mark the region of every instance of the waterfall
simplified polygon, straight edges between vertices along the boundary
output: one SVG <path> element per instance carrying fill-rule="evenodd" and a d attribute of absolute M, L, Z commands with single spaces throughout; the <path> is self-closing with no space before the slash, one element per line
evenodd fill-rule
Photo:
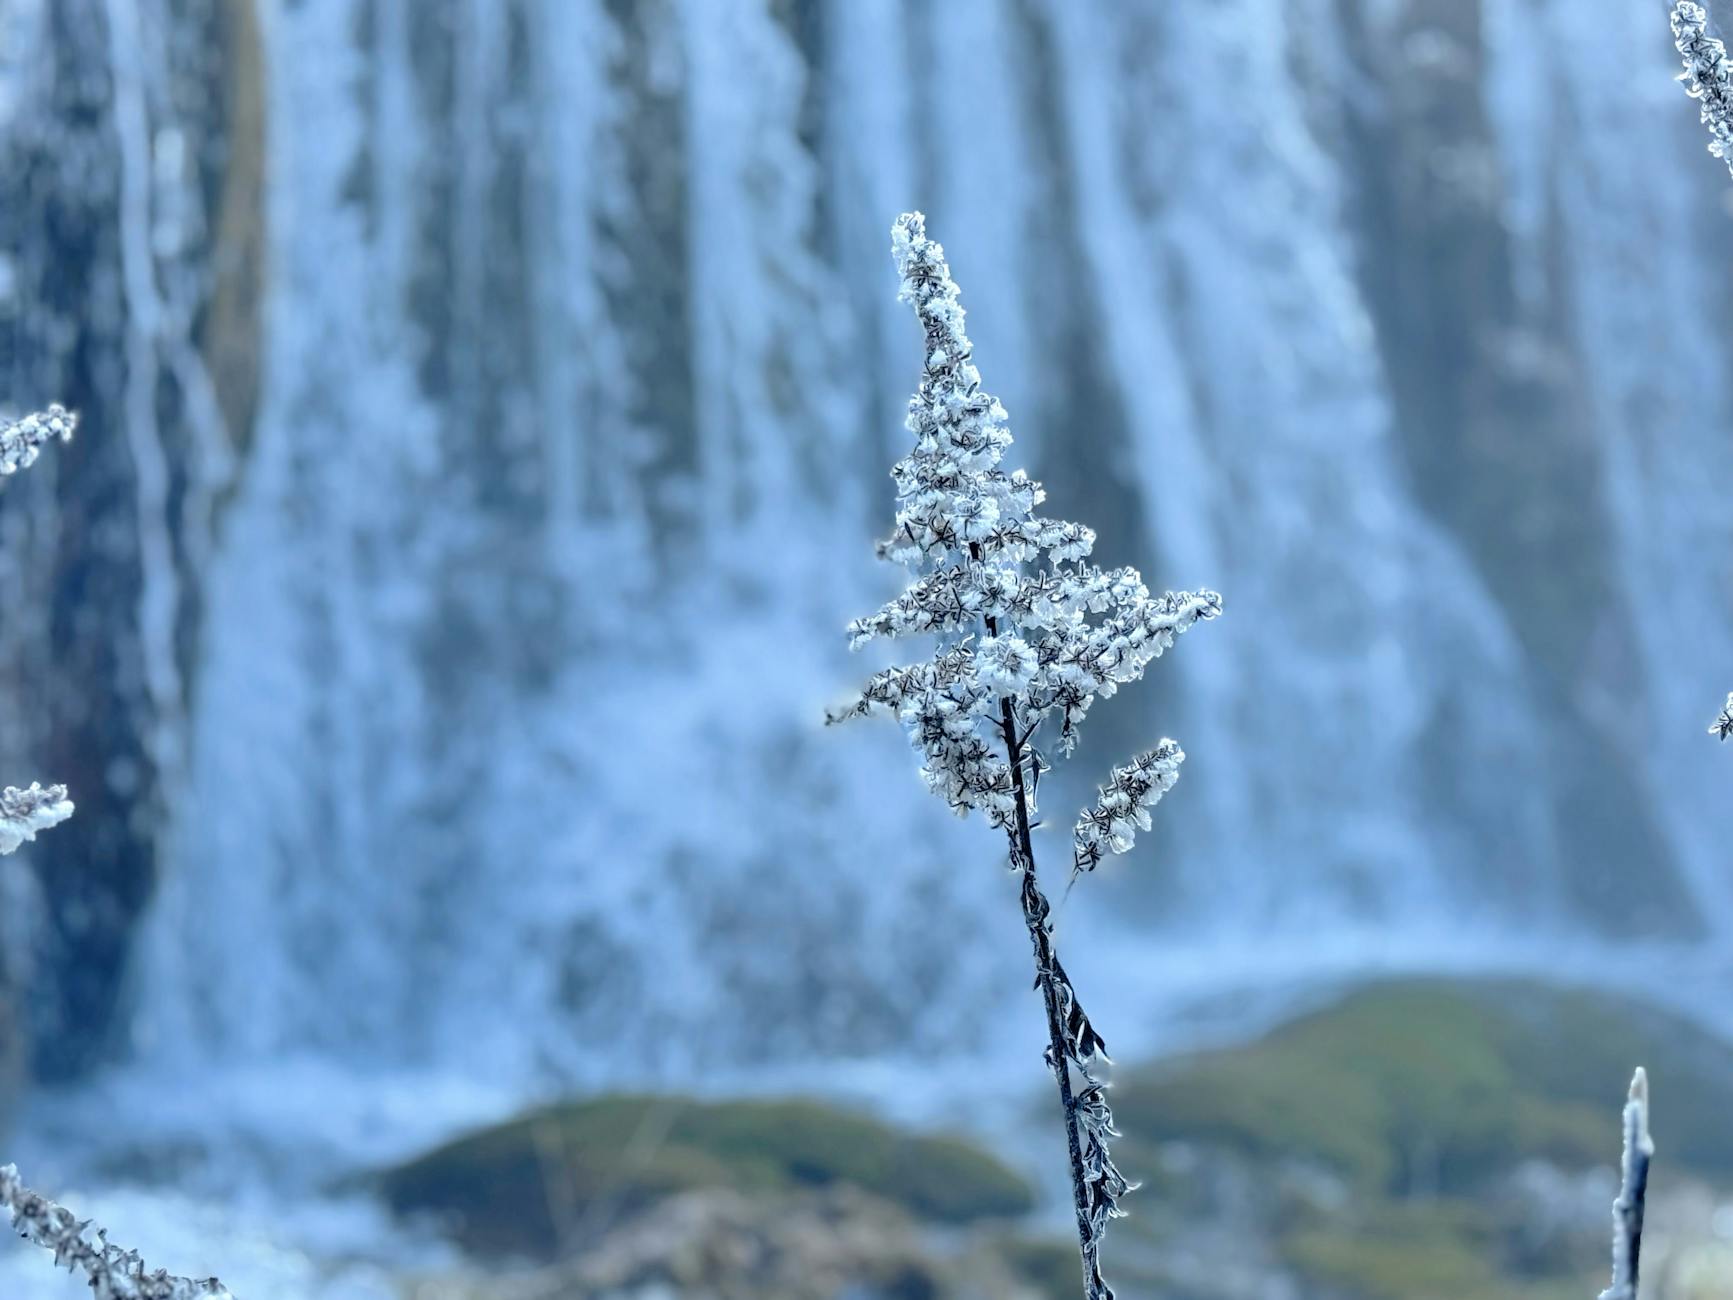
<path fill-rule="evenodd" d="M 0 204 L 0 392 L 15 403 L 58 396 L 87 410 L 81 453 L 0 499 L 0 566 L 46 609 L 0 627 L 9 716 L 50 671 L 67 698 L 0 749 L 8 762 L 54 732 L 89 828 L 43 848 L 41 972 L 66 1015 L 122 1025 L 142 1055 L 448 1070 L 510 1087 L 645 1078 L 687 1082 L 712 1069 L 965 1051 L 988 1035 L 1024 965 L 997 845 L 920 795 L 906 746 L 887 729 L 822 733 L 821 711 L 875 665 L 842 650 L 841 625 L 892 588 L 871 561 L 920 342 L 888 271 L 889 222 L 919 206 L 952 256 L 984 375 L 1059 514 L 1098 525 L 1104 562 L 1138 564 L 1152 585 L 1220 589 L 1227 611 L 1088 727 L 1073 771 L 1045 795 L 1054 826 L 1132 745 L 1171 733 L 1191 755 L 1152 849 L 1079 890 L 1064 918 L 1108 947 L 1254 956 L 1274 943 L 1349 965 L 1360 936 L 1483 944 L 1724 940 L 1733 921 L 1728 772 L 1702 731 L 1733 673 L 1733 454 L 1723 370 L 1725 187 L 1674 84 L 1665 15 L 1525 0 L 1172 4 L 1164 0 L 799 0 L 352 0 L 248 7 L 88 0 L 78 12 L 9 0 L 0 84 L 0 153 L 30 179 Z M 66 873 L 105 844 L 107 965 L 84 970 Z M 39 574 L 93 574 L 73 612 Z"/>

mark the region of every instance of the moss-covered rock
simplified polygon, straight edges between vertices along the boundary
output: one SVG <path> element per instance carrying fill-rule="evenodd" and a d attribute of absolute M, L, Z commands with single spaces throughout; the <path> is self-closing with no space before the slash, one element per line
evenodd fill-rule
<path fill-rule="evenodd" d="M 1606 995 L 1516 982 L 1457 983 L 1406 981 L 1357 990 L 1335 1005 L 1289 1023 L 1256 1042 L 1130 1073 L 1115 1091 L 1115 1105 L 1134 1142 L 1179 1139 L 1223 1144 L 1262 1158 L 1313 1159 L 1343 1175 L 1358 1193 L 1439 1194 L 1471 1189 L 1528 1157 L 1579 1170 L 1602 1165 L 1617 1154 L 1617 1117 L 1634 1065 L 1646 1064 L 1669 1127 L 1693 1137 L 1670 1155 L 1676 1167 L 1711 1177 L 1733 1177 L 1733 1049 L 1677 1016 Z"/>
<path fill-rule="evenodd" d="M 1200 1222 L 1233 1222 L 1237 1233 L 1272 1243 L 1275 1257 L 1309 1297 L 1360 1300 L 1543 1300 L 1594 1293 L 1593 1279 L 1604 1270 L 1612 1173 L 1620 1148 L 1619 1112 L 1633 1066 L 1643 1063 L 1651 1076 L 1661 1148 L 1655 1185 L 1661 1196 L 1685 1183 L 1733 1188 L 1733 1048 L 1680 1017 L 1618 997 L 1527 982 L 1407 980 L 1361 988 L 1248 1044 L 1122 1071 L 1113 1097 L 1124 1139 L 1121 1164 L 1148 1184 L 1125 1231 L 1167 1251 L 1196 1239 Z"/>
<path fill-rule="evenodd" d="M 1350 1215 L 1296 1229 L 1281 1239 L 1281 1249 L 1296 1271 L 1311 1284 L 1330 1288 L 1330 1293 L 1377 1300 L 1577 1300 L 1596 1293 L 1592 1275 L 1601 1266 L 1600 1253 L 1585 1256 L 1561 1271 L 1562 1277 L 1515 1276 L 1505 1259 L 1504 1235 L 1508 1228 L 1494 1208 L 1458 1200 L 1442 1199 L 1422 1201 L 1371 1201 Z"/>
<path fill-rule="evenodd" d="M 701 1102 L 679 1097 L 622 1095 L 550 1107 L 459 1139 L 379 1175 L 378 1186 L 394 1212 L 437 1216 L 460 1243 L 477 1252 L 547 1258 L 571 1249 L 656 1202 L 686 1191 L 723 1188 L 769 1196 L 803 1188 L 852 1186 L 901 1207 L 920 1220 L 958 1223 L 1023 1214 L 1034 1204 L 1032 1191 L 1022 1178 L 989 1154 L 958 1139 L 909 1135 L 866 1116 L 808 1100 Z"/>

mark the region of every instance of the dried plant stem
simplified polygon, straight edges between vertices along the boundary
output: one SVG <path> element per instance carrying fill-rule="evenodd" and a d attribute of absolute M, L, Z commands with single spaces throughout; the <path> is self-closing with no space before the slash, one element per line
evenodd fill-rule
<path fill-rule="evenodd" d="M 1647 1181 L 1654 1148 L 1649 1129 L 1649 1102 L 1646 1072 L 1640 1067 L 1635 1073 L 1624 1112 L 1624 1147 L 1621 1168 L 1621 1189 L 1613 1208 L 1613 1265 L 1611 1286 L 1601 1293 L 1600 1300 L 1636 1300 L 1638 1294 L 1639 1264 L 1645 1212 Z"/>
<path fill-rule="evenodd" d="M 1015 827 L 1011 834 L 1012 858 L 1021 867 L 1021 905 L 1034 949 L 1037 983 L 1042 993 L 1049 1034 L 1048 1059 L 1056 1077 L 1065 1122 L 1086 1298 L 1099 1295 L 1099 1240 L 1091 1227 L 1085 1170 L 1067 1049 L 1049 925 L 1049 903 L 1038 888 L 1023 770 L 1023 754 L 1017 736 L 1011 702 L 1002 700 L 1002 721 L 1016 800 Z"/>

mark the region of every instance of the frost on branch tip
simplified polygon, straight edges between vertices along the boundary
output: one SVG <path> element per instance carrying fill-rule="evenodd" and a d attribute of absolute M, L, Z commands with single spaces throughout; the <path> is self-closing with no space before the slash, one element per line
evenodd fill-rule
<path fill-rule="evenodd" d="M 1131 763 L 1114 768 L 1095 805 L 1082 813 L 1074 828 L 1074 872 L 1092 871 L 1105 856 L 1127 852 L 1134 844 L 1136 831 L 1151 829 L 1150 811 L 1176 782 L 1185 755 L 1176 742 L 1164 738 L 1155 748 L 1137 756 Z"/>
<path fill-rule="evenodd" d="M 16 421 L 0 423 L 0 475 L 10 475 L 30 466 L 38 457 L 43 446 L 52 440 L 69 441 L 76 429 L 77 416 L 58 405 L 50 405 L 46 411 L 29 414 Z"/>
<path fill-rule="evenodd" d="M 1682 0 L 1673 7 L 1671 22 L 1676 46 L 1683 60 L 1684 70 L 1678 75 L 1688 95 L 1700 101 L 1700 119 L 1710 134 L 1709 151 L 1726 162 L 1733 173 L 1733 66 L 1729 63 L 1723 42 L 1708 34 L 1708 15 L 1703 6 L 1688 0 Z"/>
<path fill-rule="evenodd" d="M 1054 749 L 1069 754 L 1091 702 L 1136 679 L 1189 628 L 1220 613 L 1221 597 L 1209 590 L 1152 595 L 1134 568 L 1103 569 L 1084 562 L 1096 540 L 1089 527 L 1037 514 L 1046 494 L 1024 471 L 999 467 L 1012 441 L 1003 405 L 981 387 L 958 294 L 939 244 L 927 237 L 921 213 L 902 216 L 892 229 L 900 298 L 914 307 L 924 332 L 924 371 L 905 420 L 915 445 L 893 468 L 897 507 L 894 532 L 878 545 L 879 554 L 913 571 L 904 592 L 848 627 L 854 648 L 876 639 L 930 634 L 941 642 L 931 661 L 876 673 L 852 704 L 831 714 L 832 722 L 879 711 L 898 718 L 921 756 L 923 779 L 959 813 L 982 810 L 997 827 L 1012 823 L 1015 784 L 1004 749 L 1003 708 L 1010 705 L 1030 788 L 1046 761 L 1030 741 L 1049 719 L 1057 723 Z"/>
<path fill-rule="evenodd" d="M 37 833 L 65 821 L 75 810 L 64 785 L 43 786 L 33 782 L 28 788 L 6 787 L 0 791 L 0 855 L 10 854 L 23 844 L 34 840 Z"/>
<path fill-rule="evenodd" d="M 1649 1129 L 1649 1102 L 1646 1072 L 1638 1067 L 1633 1078 L 1624 1112 L 1624 1146 L 1621 1164 L 1621 1189 L 1613 1208 L 1612 1280 L 1610 1286 L 1601 1293 L 1599 1300 L 1638 1300 L 1639 1267 L 1649 1169 L 1654 1148 Z"/>
<path fill-rule="evenodd" d="M 1719 716 L 1709 728 L 1709 733 L 1724 741 L 1733 737 L 1733 693 L 1730 693 L 1724 706 Z"/>
<path fill-rule="evenodd" d="M 13 1229 L 25 1240 L 52 1251 L 55 1263 L 83 1276 L 96 1300 L 233 1300 L 232 1294 L 215 1278 L 195 1280 L 172 1276 L 163 1270 L 147 1271 L 138 1254 L 107 1242 L 105 1231 L 22 1185 L 15 1166 L 0 1166 L 0 1204 L 10 1212 Z"/>

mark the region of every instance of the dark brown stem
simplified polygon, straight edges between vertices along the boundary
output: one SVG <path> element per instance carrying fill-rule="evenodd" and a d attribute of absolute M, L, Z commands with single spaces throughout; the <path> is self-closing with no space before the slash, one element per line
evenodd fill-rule
<path fill-rule="evenodd" d="M 1095 1278 L 1099 1277 L 1099 1244 L 1091 1228 L 1081 1142 L 1072 1089 L 1060 1000 L 1049 961 L 1048 904 L 1038 887 L 1030 831 L 1029 807 L 1023 771 L 1023 744 L 1019 741 L 1011 701 L 1001 700 L 1002 723 L 1011 768 L 1015 801 L 1015 828 L 1009 828 L 1013 854 L 1022 871 L 1021 903 L 1035 952 L 1037 979 L 1043 995 L 1049 1034 L 1048 1056 L 1056 1077 L 1065 1120 L 1086 1300 L 1096 1300 Z"/>
<path fill-rule="evenodd" d="M 1049 1034 L 1048 1057 L 1057 1081 L 1065 1124 L 1078 1232 L 1085 1300 L 1111 1300 L 1111 1292 L 1100 1286 L 1099 1241 L 1092 1229 L 1081 1139 L 1071 1081 L 1062 1010 L 1057 987 L 1048 920 L 1050 908 L 1037 883 L 1030 823 L 1030 803 L 1024 775 L 1024 748 L 1035 727 L 1020 734 L 1011 698 L 1001 697 L 1001 726 L 1011 770 L 1015 805 L 1015 824 L 1007 829 L 1012 858 L 1022 870 L 1021 905 L 1034 950 L 1038 986 L 1042 992 Z M 998 636 L 998 620 L 990 615 L 983 620 L 989 636 Z M 971 557 L 979 563 L 982 553 L 978 544 L 970 543 Z"/>

